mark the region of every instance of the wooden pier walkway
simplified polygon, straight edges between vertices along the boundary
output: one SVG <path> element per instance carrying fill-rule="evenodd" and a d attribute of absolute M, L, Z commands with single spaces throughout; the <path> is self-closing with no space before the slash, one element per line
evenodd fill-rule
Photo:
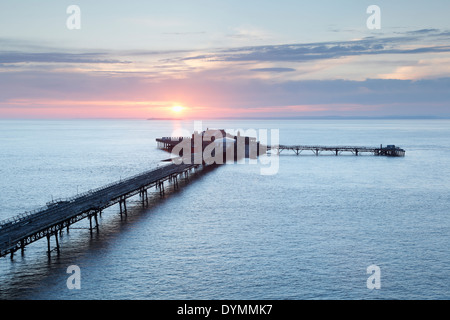
<path fill-rule="evenodd" d="M 183 164 L 179 165 L 169 164 L 153 170 L 145 172 L 135 176 L 85 193 L 72 198 L 57 200 L 42 208 L 29 213 L 22 214 L 0 222 L 0 257 L 11 253 L 11 259 L 15 251 L 19 250 L 23 251 L 26 246 L 42 238 L 47 238 L 49 256 L 51 251 L 50 238 L 55 237 L 55 249 L 59 251 L 58 232 L 83 219 L 88 218 L 90 222 L 90 231 L 98 227 L 98 216 L 104 209 L 116 204 L 120 205 L 120 214 L 127 214 L 126 199 L 139 194 L 143 204 L 148 202 L 148 189 L 154 187 L 159 189 L 160 194 L 164 196 L 164 182 L 169 181 L 173 183 L 175 188 L 178 188 L 178 177 L 183 175 L 188 176 L 190 170 L 200 166 L 195 164 Z"/>

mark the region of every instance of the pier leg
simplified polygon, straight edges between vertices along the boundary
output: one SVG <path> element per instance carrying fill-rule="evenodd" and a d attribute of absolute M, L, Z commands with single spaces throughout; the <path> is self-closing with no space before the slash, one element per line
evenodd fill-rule
<path fill-rule="evenodd" d="M 51 256 L 50 243 L 50 236 L 51 235 L 47 234 L 47 243 L 48 251 L 47 249 L 48 258 L 52 257 Z"/>
<path fill-rule="evenodd" d="M 142 206 L 145 207 L 146 199 L 146 190 L 143 188 L 141 191 L 141 196 L 142 200 L 141 198 L 142 202 Z"/>
<path fill-rule="evenodd" d="M 161 197 L 164 196 L 164 183 L 163 181 L 159 183 L 160 195 Z"/>
<path fill-rule="evenodd" d="M 60 249 L 58 238 L 58 234 L 56 231 L 55 235 L 56 247 L 56 249 L 59 255 Z"/>
<path fill-rule="evenodd" d="M 96 227 L 97 234 L 99 231 L 98 219 L 97 215 L 98 215 L 96 212 L 94 216 Z"/>
<path fill-rule="evenodd" d="M 23 257 L 25 249 L 25 244 L 24 240 L 21 240 L 21 254 Z"/>
<path fill-rule="evenodd" d="M 123 199 L 119 200 L 120 210 L 120 214 L 122 218 L 122 214 L 123 214 L 127 215 L 126 200 L 125 198 L 121 198 Z"/>

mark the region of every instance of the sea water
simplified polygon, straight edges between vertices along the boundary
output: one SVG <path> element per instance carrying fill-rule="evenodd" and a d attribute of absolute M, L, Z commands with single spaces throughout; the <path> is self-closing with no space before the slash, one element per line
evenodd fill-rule
<path fill-rule="evenodd" d="M 42 239 L 26 247 L 24 255 L 17 251 L 12 261 L 9 256 L 0 259 L 0 299 L 360 299 L 450 299 L 450 243 L 450 120 L 203 120 L 202 128 L 279 130 L 279 144 L 376 146 L 394 144 L 406 150 L 405 158 L 376 157 L 368 154 L 357 156 L 345 152 L 339 156 L 324 152 L 319 157 L 305 150 L 299 155 L 287 150 L 280 153 L 278 170 L 270 175 L 261 175 L 261 163 L 228 164 L 192 173 L 188 180 L 181 179 L 178 191 L 167 183 L 164 199 L 157 190 L 149 190 L 150 205 L 143 208 L 138 198 L 129 200 L 127 217 L 120 217 L 117 205 L 106 209 L 99 220 L 99 233 L 86 231 L 87 221 L 81 221 L 60 236 L 60 255 L 53 251 L 49 261 L 47 254 L 47 241 Z M 200 123 L 191 121 L 104 120 L 1 120 L 0 125 L 0 220 L 41 207 L 51 200 L 72 196 L 162 165 L 170 155 L 157 148 L 155 138 L 190 132 Z M 67 271 L 69 266 L 79 266 L 80 289 L 68 289 L 67 280 L 71 275 Z M 379 288 L 370 287 L 369 266 L 378 266 Z"/>

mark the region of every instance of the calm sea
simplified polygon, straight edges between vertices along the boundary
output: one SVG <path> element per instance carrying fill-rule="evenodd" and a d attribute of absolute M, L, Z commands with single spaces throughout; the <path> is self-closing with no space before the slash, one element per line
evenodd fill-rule
<path fill-rule="evenodd" d="M 278 171 L 273 175 L 261 175 L 262 164 L 228 164 L 212 170 L 198 171 L 177 190 L 167 187 L 165 197 L 161 199 L 155 190 L 151 190 L 149 208 L 142 208 L 137 199 L 130 201 L 128 217 L 121 219 L 117 206 L 105 210 L 99 222 L 99 232 L 92 235 L 85 229 L 72 229 L 60 238 L 61 255 L 53 254 L 50 262 L 46 256 L 47 242 L 43 239 L 27 247 L 23 256 L 18 252 L 12 261 L 9 257 L 0 258 L 0 299 L 328 299 L 450 299 L 450 196 L 450 120 L 319 120 L 247 121 L 202 121 L 203 128 L 246 129 L 278 129 L 280 144 L 360 145 L 374 146 L 394 144 L 407 150 L 404 158 L 323 154 L 318 157 L 305 152 L 298 156 L 288 150 L 280 154 Z M 156 148 L 155 137 L 192 132 L 195 123 L 190 121 L 108 120 L 27 121 L 9 120 L 0 122 L 0 220 L 34 209 L 53 199 L 68 197 L 159 166 L 168 154 Z M 66 269 L 72 265 L 79 266 L 81 289 L 68 290 L 66 282 L 69 276 Z M 369 289 L 367 268 L 373 264 L 379 267 L 380 289 Z M 87 227 L 87 222 L 83 221 L 74 226 Z"/>

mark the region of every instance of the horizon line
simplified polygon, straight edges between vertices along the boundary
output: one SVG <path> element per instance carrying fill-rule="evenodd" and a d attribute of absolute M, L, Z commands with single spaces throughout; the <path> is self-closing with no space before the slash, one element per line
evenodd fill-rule
<path fill-rule="evenodd" d="M 426 116 L 422 115 L 413 116 L 401 115 L 395 116 L 308 116 L 286 117 L 216 117 L 212 118 L 208 117 L 200 119 L 202 120 L 443 120 L 450 119 L 450 116 L 436 116 L 430 115 Z M 46 118 L 28 118 L 12 117 L 10 118 L 0 118 L 0 120 L 77 120 L 135 120 L 158 121 L 184 121 L 199 120 L 196 118 L 172 118 L 168 117 L 154 118 L 142 118 L 138 117 L 124 118 L 116 117 L 118 118 L 110 117 L 76 117 Z"/>

